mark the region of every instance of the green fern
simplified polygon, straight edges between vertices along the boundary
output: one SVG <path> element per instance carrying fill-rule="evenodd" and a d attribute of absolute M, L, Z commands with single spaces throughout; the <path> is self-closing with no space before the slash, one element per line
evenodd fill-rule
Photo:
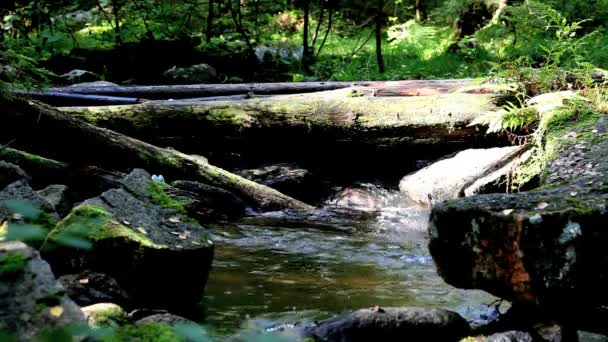
<path fill-rule="evenodd" d="M 517 105 L 512 102 L 508 102 L 501 110 L 494 112 L 490 112 L 478 118 L 471 123 L 471 125 L 483 125 L 488 126 L 487 133 L 494 133 L 520 131 L 528 132 L 533 130 L 535 124 L 537 124 L 540 119 L 539 113 L 535 108 L 529 107 L 522 107 Z"/>

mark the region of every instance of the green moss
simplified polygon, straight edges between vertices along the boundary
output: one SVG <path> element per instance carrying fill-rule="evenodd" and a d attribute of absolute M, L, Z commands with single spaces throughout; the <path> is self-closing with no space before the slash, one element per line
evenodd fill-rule
<path fill-rule="evenodd" d="M 113 305 L 108 308 L 91 313 L 95 325 L 101 327 L 114 327 L 126 325 L 129 321 L 127 314 L 123 309 L 118 306 Z"/>
<path fill-rule="evenodd" d="M 181 213 L 186 214 L 187 210 L 185 209 L 189 202 L 176 200 L 171 198 L 165 191 L 167 184 L 160 182 L 152 181 L 149 186 L 148 191 L 150 198 L 152 203 L 165 208 L 173 209 Z"/>
<path fill-rule="evenodd" d="M 0 279 L 12 278 L 22 273 L 29 261 L 29 258 L 18 252 L 10 252 L 0 257 Z"/>
<path fill-rule="evenodd" d="M 114 238 L 125 238 L 137 242 L 143 246 L 152 247 L 162 247 L 153 243 L 148 237 L 133 230 L 125 226 L 114 220 L 112 214 L 106 211 L 102 208 L 90 205 L 82 205 L 74 208 L 70 214 L 58 224 L 56 228 L 50 233 L 50 240 L 58 240 L 62 237 L 69 236 L 77 237 L 95 241 Z"/>
<path fill-rule="evenodd" d="M 133 325 L 125 326 L 119 329 L 113 334 L 103 339 L 104 342 L 147 342 L 151 341 L 160 342 L 180 342 L 185 341 L 185 339 L 177 335 L 172 327 L 155 323 L 149 323 L 151 324 L 137 325 L 139 326 Z"/>

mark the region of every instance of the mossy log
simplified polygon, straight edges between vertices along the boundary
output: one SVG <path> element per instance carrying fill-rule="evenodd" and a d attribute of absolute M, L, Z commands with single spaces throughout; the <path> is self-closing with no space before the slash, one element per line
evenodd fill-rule
<path fill-rule="evenodd" d="M 32 101 L 13 98 L 11 99 L 0 99 L 0 105 L 3 109 L 3 113 L 0 117 L 0 127 L 4 127 L 3 138 L 8 140 L 15 139 L 15 143 L 18 147 L 72 164 L 97 165 L 110 169 L 125 170 L 138 167 L 162 174 L 169 179 L 181 179 L 194 180 L 223 188 L 240 196 L 254 207 L 264 210 L 274 210 L 288 208 L 309 208 L 309 206 L 268 187 L 250 181 L 175 150 L 161 148 L 106 129 L 96 127 L 51 107 Z"/>
<path fill-rule="evenodd" d="M 352 82 L 312 82 L 290 83 L 260 83 L 179 85 L 143 86 L 88 87 L 61 87 L 53 88 L 49 91 L 56 93 L 66 93 L 105 96 L 111 96 L 154 99 L 176 99 L 217 96 L 240 95 L 245 94 L 266 95 L 289 94 L 318 92 L 355 87 L 367 87 L 377 89 L 391 88 L 410 89 L 426 88 L 445 89 L 450 89 L 467 85 L 475 81 L 468 79 L 461 79 L 457 80 L 439 80 L 421 81 L 417 80 L 405 81 L 376 82 L 372 81 Z"/>
<path fill-rule="evenodd" d="M 341 151 L 367 148 L 380 149 L 419 145 L 433 145 L 459 143 L 478 139 L 485 134 L 475 127 L 468 126 L 474 119 L 486 112 L 496 110 L 496 94 L 451 93 L 428 96 L 394 97 L 373 97 L 368 90 L 343 89 L 334 91 L 306 94 L 275 96 L 236 101 L 219 101 L 198 103 L 178 101 L 151 102 L 137 105 L 63 108 L 62 110 L 97 126 L 108 128 L 157 145 L 168 145 L 198 153 L 213 153 L 218 151 L 266 153 L 275 153 L 278 141 L 289 154 L 297 154 L 300 148 L 328 151 L 336 147 Z"/>

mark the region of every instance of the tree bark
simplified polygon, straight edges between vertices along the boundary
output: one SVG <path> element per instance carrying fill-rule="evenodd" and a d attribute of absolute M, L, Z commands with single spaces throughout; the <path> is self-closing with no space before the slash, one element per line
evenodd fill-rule
<path fill-rule="evenodd" d="M 164 149 L 112 131 L 94 126 L 77 119 L 52 107 L 29 101 L 18 99 L 0 99 L 0 105 L 3 109 L 3 114 L 0 118 L 0 127 L 11 127 L 2 134 L 5 139 L 16 139 L 16 145 L 20 148 L 75 165 L 97 165 L 116 170 L 126 170 L 137 167 L 146 169 L 151 172 L 163 174 L 169 179 L 184 179 L 198 181 L 225 189 L 241 197 L 255 208 L 263 210 L 279 210 L 287 208 L 308 209 L 312 207 L 270 188 L 253 182 L 192 157 L 171 149 Z"/>
<path fill-rule="evenodd" d="M 355 86 L 360 87 L 400 89 L 434 88 L 449 89 L 464 86 L 471 83 L 471 79 L 456 80 L 410 81 L 393 81 L 389 82 L 377 81 L 345 82 L 310 82 L 288 83 L 261 83 L 239 84 L 213 84 L 158 86 L 126 86 L 104 87 L 60 87 L 48 89 L 53 93 L 61 93 L 120 97 L 138 98 L 154 100 L 167 99 L 178 99 L 202 97 L 240 95 L 271 95 L 284 94 L 307 93 L 342 89 Z"/>
<path fill-rule="evenodd" d="M 423 0 L 416 0 L 415 5 L 416 17 L 416 21 L 421 22 L 423 18 L 424 15 Z"/>
<path fill-rule="evenodd" d="M 208 14 L 207 18 L 206 37 L 206 43 L 211 43 L 213 25 L 214 11 L 214 0 L 208 0 Z"/>
<path fill-rule="evenodd" d="M 303 40 L 302 44 L 303 50 L 302 63 L 304 71 L 308 71 L 310 60 L 309 46 L 308 41 L 310 21 L 310 0 L 304 0 L 304 13 L 303 36 Z"/>
<path fill-rule="evenodd" d="M 385 73 L 385 67 L 384 60 L 382 52 L 382 22 L 383 14 L 384 0 L 377 0 L 378 5 L 375 23 L 376 48 L 376 53 L 379 73 Z"/>

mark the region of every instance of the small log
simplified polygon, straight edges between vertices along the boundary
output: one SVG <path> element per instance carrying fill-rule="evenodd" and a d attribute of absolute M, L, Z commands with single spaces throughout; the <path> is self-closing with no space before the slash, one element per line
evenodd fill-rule
<path fill-rule="evenodd" d="M 0 117 L 0 127 L 8 128 L 3 132 L 3 138 L 8 140 L 16 139 L 15 144 L 21 148 L 75 165 L 96 165 L 115 170 L 126 170 L 138 167 L 146 169 L 152 172 L 164 174 L 169 179 L 178 179 L 193 180 L 226 189 L 238 195 L 254 207 L 261 210 L 302 209 L 311 209 L 309 205 L 287 196 L 273 189 L 253 182 L 192 157 L 171 149 L 163 149 L 115 132 L 88 124 L 54 108 L 37 102 L 14 98 L 8 99 L 0 98 L 0 105 L 3 109 L 3 113 Z"/>
<path fill-rule="evenodd" d="M 352 82 L 313 82 L 291 83 L 261 83 L 239 84 L 212 84 L 157 86 L 77 87 L 67 87 L 51 88 L 50 92 L 106 96 L 113 96 L 151 99 L 155 100 L 164 99 L 178 99 L 204 97 L 239 95 L 270 95 L 285 94 L 308 93 L 341 89 L 352 87 L 366 87 L 378 89 L 383 88 L 398 88 L 405 89 L 428 88 L 450 89 L 465 86 L 475 81 L 466 78 L 461 80 L 400 81 L 376 82 L 372 81 Z"/>
<path fill-rule="evenodd" d="M 144 102 L 143 99 L 128 97 L 107 96 L 95 95 L 89 95 L 74 93 L 67 93 L 48 91 L 50 92 L 14 92 L 20 95 L 26 95 L 35 100 L 37 100 L 53 106 L 95 106 L 122 105 L 135 104 Z"/>

